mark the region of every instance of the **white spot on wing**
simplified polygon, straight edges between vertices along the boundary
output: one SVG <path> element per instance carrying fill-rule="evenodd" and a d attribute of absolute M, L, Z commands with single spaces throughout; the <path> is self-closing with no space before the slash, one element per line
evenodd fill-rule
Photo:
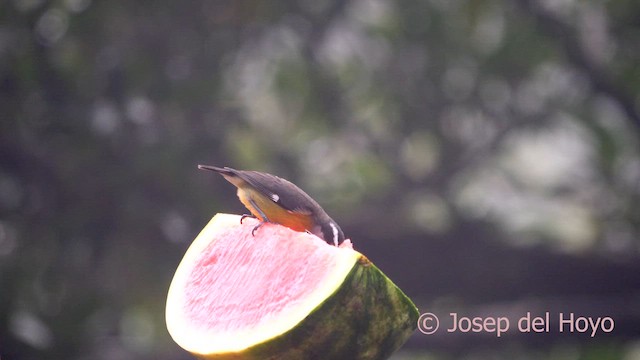
<path fill-rule="evenodd" d="M 331 226 L 333 234 L 333 241 L 335 246 L 338 246 L 338 234 L 339 232 L 337 226 L 332 222 L 330 222 L 329 225 Z"/>
<path fill-rule="evenodd" d="M 277 194 L 271 194 L 271 198 L 274 202 L 278 202 L 280 198 Z"/>

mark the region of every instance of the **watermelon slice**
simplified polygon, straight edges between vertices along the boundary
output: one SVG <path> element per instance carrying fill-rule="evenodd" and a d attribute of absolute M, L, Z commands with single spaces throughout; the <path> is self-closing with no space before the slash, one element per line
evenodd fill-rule
<path fill-rule="evenodd" d="M 403 344 L 415 329 L 418 316 L 417 308 L 390 280 L 363 255 L 348 247 L 335 247 L 308 233 L 297 232 L 276 224 L 265 224 L 252 237 L 251 232 L 258 221 L 246 218 L 241 225 L 238 215 L 219 214 L 215 215 L 190 246 L 176 271 L 169 290 L 166 307 L 166 322 L 169 333 L 179 346 L 201 358 L 216 359 L 384 359 Z"/>

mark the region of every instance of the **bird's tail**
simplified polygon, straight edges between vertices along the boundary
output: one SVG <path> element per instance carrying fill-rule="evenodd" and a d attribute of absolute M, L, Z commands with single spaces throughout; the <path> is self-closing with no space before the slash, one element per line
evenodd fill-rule
<path fill-rule="evenodd" d="M 198 169 L 205 170 L 214 171 L 219 173 L 223 175 L 233 176 L 237 176 L 237 170 L 227 167 L 222 167 L 224 168 L 214 166 L 204 165 L 198 165 Z"/>

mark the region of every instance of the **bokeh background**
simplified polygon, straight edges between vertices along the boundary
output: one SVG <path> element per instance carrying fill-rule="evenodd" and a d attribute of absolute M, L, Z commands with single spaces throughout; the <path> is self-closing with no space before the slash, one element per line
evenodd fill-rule
<path fill-rule="evenodd" d="M 10 0 L 0 2 L 0 357 L 4 359 L 191 359 L 169 338 L 164 325 L 164 300 L 172 274 L 190 242 L 215 212 L 245 213 L 232 186 L 213 174 L 196 170 L 199 163 L 268 171 L 292 180 L 316 198 L 341 225 L 352 241 L 416 302 L 420 309 L 445 317 L 451 312 L 469 316 L 518 316 L 575 312 L 576 316 L 612 316 L 616 327 L 610 334 L 523 334 L 513 331 L 498 339 L 492 334 L 439 332 L 429 337 L 417 332 L 393 359 L 640 359 L 640 2 L 575 0 L 399 0 L 174 1 Z"/>

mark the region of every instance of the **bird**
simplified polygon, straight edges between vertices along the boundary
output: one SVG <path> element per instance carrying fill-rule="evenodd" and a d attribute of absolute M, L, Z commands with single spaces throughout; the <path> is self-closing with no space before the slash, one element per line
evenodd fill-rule
<path fill-rule="evenodd" d="M 242 215 L 241 222 L 246 217 L 255 217 L 261 222 L 253 228 L 252 234 L 265 223 L 274 223 L 282 225 L 297 231 L 305 231 L 315 235 L 332 245 L 339 246 L 345 239 L 345 235 L 340 227 L 312 197 L 290 181 L 268 173 L 245 170 L 238 170 L 228 167 L 219 167 L 207 165 L 198 165 L 199 169 L 217 172 L 229 182 L 237 187 L 237 196 L 246 208 L 250 211 L 252 215 Z"/>

